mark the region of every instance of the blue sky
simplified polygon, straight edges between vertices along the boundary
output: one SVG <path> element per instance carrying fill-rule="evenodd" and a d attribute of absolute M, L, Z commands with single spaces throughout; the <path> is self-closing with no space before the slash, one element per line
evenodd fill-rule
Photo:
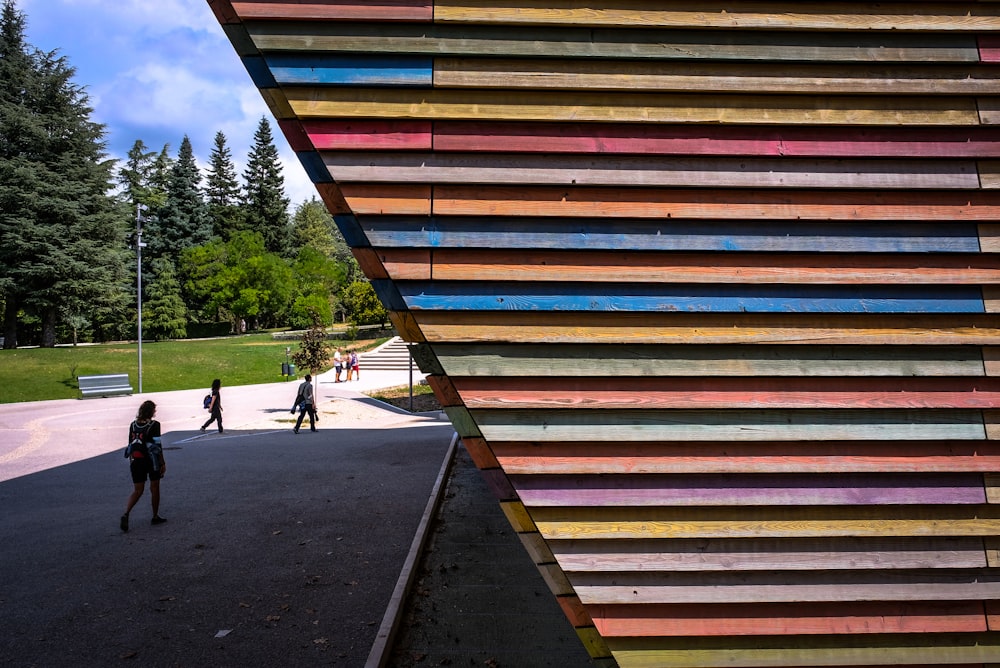
<path fill-rule="evenodd" d="M 58 50 L 76 70 L 75 82 L 86 87 L 94 113 L 92 119 L 105 125 L 108 153 L 115 158 L 122 159 L 137 139 L 142 139 L 151 150 L 159 151 L 166 143 L 173 158 L 184 135 L 188 135 L 200 165 L 205 167 L 218 131 L 223 131 L 240 175 L 260 117 L 268 117 L 282 161 L 287 195 L 293 207 L 316 193 L 205 0 L 16 0 L 16 7 L 26 15 L 28 43 L 44 51 Z"/>

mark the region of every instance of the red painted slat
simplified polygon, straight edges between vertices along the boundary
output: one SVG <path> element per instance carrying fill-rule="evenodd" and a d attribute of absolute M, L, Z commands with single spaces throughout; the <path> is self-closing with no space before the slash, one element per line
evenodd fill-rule
<path fill-rule="evenodd" d="M 977 38 L 980 55 L 981 62 L 1000 63 L 1000 35 L 992 34 L 980 34 Z"/>
<path fill-rule="evenodd" d="M 375 0 L 371 2 L 364 2 L 356 0 L 301 0 L 297 2 L 273 2 L 265 0 L 245 0 L 231 3 L 237 13 L 245 20 L 324 20 L 406 22 L 428 22 L 433 20 L 433 6 L 429 0 Z"/>
<path fill-rule="evenodd" d="M 429 150 L 432 144 L 431 121 L 398 122 L 384 121 L 361 121 L 304 121 L 302 125 L 309 138 L 312 147 L 318 150 Z"/>
<path fill-rule="evenodd" d="M 977 632 L 987 630 L 982 602 L 930 602 L 915 603 L 784 604 L 672 605 L 668 604 L 639 606 L 615 605 L 595 605 L 587 607 L 599 631 L 605 636 L 700 636 L 873 633 L 914 633 Z"/>
<path fill-rule="evenodd" d="M 808 157 L 977 157 L 981 158 L 1000 157 L 1000 128 L 987 127 L 965 128 L 853 128 L 849 127 L 807 128 L 788 127 L 780 128 L 618 124 L 565 124 L 437 122 L 434 127 L 434 150 L 439 151 L 503 151 L 536 153 L 615 153 L 665 155 L 730 155 Z"/>
<path fill-rule="evenodd" d="M 765 378 L 615 377 L 573 378 L 474 377 L 452 379 L 465 404 L 470 409 L 489 408 L 781 408 L 1000 408 L 1000 379 L 969 378 Z"/>

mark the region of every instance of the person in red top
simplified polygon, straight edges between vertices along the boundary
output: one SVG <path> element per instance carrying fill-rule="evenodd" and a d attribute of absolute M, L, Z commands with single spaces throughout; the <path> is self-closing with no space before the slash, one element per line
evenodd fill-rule
<path fill-rule="evenodd" d="M 167 521 L 158 514 L 160 498 L 160 481 L 165 474 L 166 466 L 162 449 L 160 423 L 154 419 L 156 408 L 155 402 L 147 400 L 140 405 L 135 419 L 129 426 L 128 446 L 126 453 L 130 460 L 130 470 L 134 488 L 128 498 L 125 512 L 120 519 L 120 527 L 123 532 L 127 532 L 129 527 L 129 514 L 144 492 L 145 482 L 149 478 L 153 516 L 150 524 L 157 525 Z"/>

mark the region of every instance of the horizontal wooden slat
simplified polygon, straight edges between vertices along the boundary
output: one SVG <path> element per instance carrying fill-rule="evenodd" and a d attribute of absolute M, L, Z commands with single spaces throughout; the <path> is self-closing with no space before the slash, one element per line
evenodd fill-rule
<path fill-rule="evenodd" d="M 486 441 L 541 441 L 606 440 L 619 442 L 664 440 L 717 441 L 724 440 L 749 441 L 872 440 L 982 440 L 987 436 L 980 411 L 960 410 L 800 410 L 783 412 L 762 410 L 612 410 L 594 411 L 571 409 L 540 411 L 506 409 L 506 410 L 469 410 Z"/>
<path fill-rule="evenodd" d="M 435 87 L 491 89 L 646 91 L 671 92 L 813 94 L 822 95 L 845 94 L 948 95 L 994 95 L 1000 92 L 1000 76 L 994 68 L 970 66 L 953 68 L 938 66 L 932 68 L 919 66 L 886 68 L 845 64 L 829 65 L 779 63 L 701 63 L 570 60 L 536 60 L 436 58 L 433 65 L 433 82 Z M 306 79 L 298 77 L 291 80 L 330 83 L 321 72 Z M 323 61 L 315 59 L 319 68 L 323 67 Z M 275 78 L 283 80 L 276 71 Z"/>
<path fill-rule="evenodd" d="M 559 508 L 537 507 L 532 509 L 534 524 L 547 540 L 580 539 L 690 539 L 876 537 L 930 537 L 992 536 L 1000 533 L 1000 505 L 980 506 L 889 506 L 827 507 L 687 508 L 655 507 L 625 508 Z"/>
<path fill-rule="evenodd" d="M 284 90 L 290 109 L 303 120 L 319 118 L 367 118 L 498 121 L 564 121 L 670 123 L 736 123 L 762 125 L 811 125 L 832 124 L 862 126 L 871 125 L 977 125 L 980 121 L 974 97 L 863 97 L 835 96 L 825 97 L 766 95 L 706 95 L 655 93 L 618 94 L 611 99 L 600 93 L 474 91 L 437 89 L 413 90 L 403 88 L 291 87 Z"/>
<path fill-rule="evenodd" d="M 278 85 L 401 86 L 431 87 L 433 81 L 433 64 L 430 58 L 376 55 L 350 56 L 273 54 L 266 57 L 267 64 Z M 979 89 L 972 85 L 971 90 Z"/>
<path fill-rule="evenodd" d="M 635 283 L 603 284 L 518 282 L 503 286 L 468 281 L 399 281 L 396 285 L 409 310 L 488 310 L 658 312 L 827 313 L 979 313 L 986 311 L 981 290 L 974 286 L 904 286 L 860 285 L 800 286 L 745 284 L 719 286 L 711 284 L 651 284 Z"/>
<path fill-rule="evenodd" d="M 509 250 L 449 249 L 381 249 L 378 255 L 393 280 L 504 281 L 530 280 L 535 281 L 628 282 L 636 281 L 694 283 L 717 283 L 844 284 L 854 283 L 903 284 L 973 284 L 1000 283 L 1000 256 L 981 254 L 937 256 L 917 255 L 866 255 L 826 254 L 820 255 L 732 254 L 620 253 L 601 251 L 521 251 L 514 254 Z"/>
<path fill-rule="evenodd" d="M 666 189 L 506 187 L 502 186 L 485 187 L 440 185 L 434 188 L 433 213 L 439 215 L 601 217 L 619 218 L 730 219 L 803 220 L 932 221 L 953 222 L 962 221 L 995 222 L 1000 220 L 1000 194 L 994 191 L 965 193 L 944 191 L 896 192 L 786 190 L 781 191 Z M 396 213 L 382 206 L 380 213 Z"/>
<path fill-rule="evenodd" d="M 435 0 L 435 21 L 444 22 L 518 24 L 548 24 L 602 26 L 672 26 L 692 28 L 777 29 L 844 31 L 850 30 L 983 31 L 1000 30 L 1000 19 L 988 3 L 972 2 L 896 2 L 876 4 L 861 2 L 833 2 L 803 7 L 802 3 L 782 1 L 736 5 L 721 2 L 701 3 L 698 7 L 676 0 L 661 2 L 652 7 L 627 0 L 606 0 L 596 7 L 584 6 L 570 0 Z"/>
<path fill-rule="evenodd" d="M 635 443 L 603 442 L 581 440 L 570 442 L 492 441 L 492 452 L 508 474 L 602 474 L 706 473 L 716 474 L 800 472 L 900 472 L 973 471 L 989 473 L 1000 469 L 1000 443 L 993 441 L 865 442 L 829 441 L 775 443 L 721 442 L 663 442 L 651 441 Z"/>
<path fill-rule="evenodd" d="M 406 54 L 548 58 L 578 58 L 703 61 L 707 60 L 893 63 L 979 63 L 980 53 L 974 35 L 944 32 L 917 34 L 896 32 L 870 33 L 706 30 L 703 25 L 697 30 L 643 29 L 631 24 L 627 29 L 603 28 L 574 28 L 559 24 L 540 27 L 521 24 L 513 28 L 507 26 L 436 24 L 415 26 L 397 23 L 280 22 L 252 22 L 246 25 L 256 49 L 263 51 Z"/>
<path fill-rule="evenodd" d="M 353 1 L 349 0 L 333 2 L 319 0 L 290 2 L 249 0 L 232 2 L 232 6 L 243 20 L 283 20 L 296 19 L 353 21 L 362 20 L 399 21 L 431 21 L 433 17 L 433 3 L 429 0 L 377 0 L 373 2 Z"/>
<path fill-rule="evenodd" d="M 770 409 L 832 408 L 927 409 L 950 408 L 994 408 L 1000 406 L 1000 379 L 885 378 L 829 377 L 790 378 L 786 377 L 722 378 L 658 377 L 607 376 L 601 365 L 601 373 L 590 377 L 561 377 L 556 375 L 498 378 L 485 377 L 452 379 L 464 405 L 471 409 L 631 409 L 763 408 Z"/>
<path fill-rule="evenodd" d="M 751 155 L 780 157 L 924 157 L 928 158 L 993 157 L 1000 155 L 1000 129 L 982 126 L 943 128 L 785 127 L 660 125 L 605 123 L 599 125 L 563 123 L 492 123 L 487 126 L 466 122 L 437 122 L 434 127 L 434 149 L 438 151 L 457 151 L 600 154 L 617 153 L 665 155 Z"/>
<path fill-rule="evenodd" d="M 683 539 L 652 540 L 646 539 L 624 541 L 620 540 L 550 541 L 549 546 L 565 572 L 606 572 L 649 571 L 679 572 L 734 571 L 789 571 L 870 570 L 976 568 L 987 568 L 982 539 L 977 537 L 956 538 L 940 537 L 900 537 L 894 538 L 734 539 L 703 540 Z"/>
<path fill-rule="evenodd" d="M 796 158 L 781 159 L 652 157 L 543 155 L 400 153 L 329 152 L 322 155 L 331 176 L 338 182 L 461 184 L 469 183 L 533 185 L 540 182 L 550 185 L 739 188 L 776 188 L 925 189 L 976 189 L 980 185 L 976 162 L 968 161 L 938 160 L 931 162 L 917 162 L 910 160 L 844 160 L 830 161 Z"/>
<path fill-rule="evenodd" d="M 440 343 L 434 347 L 436 358 L 452 378 L 486 376 L 495 378 L 540 375 L 563 377 L 591 377 L 599 370 L 603 376 L 722 376 L 980 376 L 984 375 L 984 353 L 977 347 L 930 347 L 918 348 L 903 346 L 866 347 L 850 346 L 798 346 L 764 345 L 751 347 L 682 345 L 595 345 L 485 344 Z M 1000 353 L 990 352 L 991 358 L 1000 357 Z"/>
<path fill-rule="evenodd" d="M 620 668 L 714 668 L 720 666 L 731 666 L 735 668 L 763 668 L 773 666 L 854 666 L 868 668 L 875 666 L 922 667 L 944 664 L 972 664 L 980 668 L 1000 661 L 1000 636 L 993 633 L 971 634 L 911 634 L 876 636 L 781 636 L 748 638 L 740 642 L 735 639 L 712 638 L 708 639 L 674 638 L 651 639 L 633 638 L 609 638 L 608 642 Z"/>
<path fill-rule="evenodd" d="M 520 252 L 538 248 L 558 249 L 587 248 L 611 250 L 664 251 L 739 251 L 865 253 L 976 253 L 980 251 L 980 234 L 992 235 L 986 239 L 1000 239 L 1000 226 L 991 225 L 981 226 L 949 220 L 946 224 L 892 221 L 883 223 L 845 222 L 727 220 L 683 221 L 647 219 L 575 218 L 571 222 L 560 219 L 517 216 L 475 218 L 458 216 L 411 217 L 369 215 L 359 220 L 360 227 L 372 245 L 387 248 L 479 248 L 496 249 L 515 248 Z M 348 186 L 348 192 L 359 199 L 363 189 L 375 186 Z M 1000 252 L 1000 241 L 995 241 L 984 252 Z"/>
<path fill-rule="evenodd" d="M 807 603 L 771 604 L 609 605 L 594 605 L 587 607 L 599 631 L 606 637 L 618 637 L 808 635 L 841 634 L 987 632 L 982 603 L 973 601 L 921 601 L 917 602 L 837 603 L 823 604 Z"/>
<path fill-rule="evenodd" d="M 359 120 L 342 122 L 332 121 L 312 121 L 303 123 L 302 127 L 313 147 L 318 150 L 429 150 L 432 146 L 431 123 L 425 121 L 403 122 L 387 122 Z"/>
<path fill-rule="evenodd" d="M 765 505 L 786 506 L 851 505 L 983 504 L 987 501 L 982 476 L 975 474 L 828 474 L 740 474 L 736 475 L 702 474 L 677 475 L 673 474 L 570 476 L 533 474 L 512 477 L 511 481 L 521 501 L 530 509 L 545 506 L 605 506 L 760 506 Z"/>
<path fill-rule="evenodd" d="M 920 316 L 865 314 L 797 314 L 613 313 L 501 312 L 424 311 L 418 314 L 421 332 L 429 342 L 584 343 L 598 344 L 613 343 L 785 344 L 837 343 L 843 345 L 1000 345 L 1000 320 L 994 314 L 938 316 L 930 313 Z"/>

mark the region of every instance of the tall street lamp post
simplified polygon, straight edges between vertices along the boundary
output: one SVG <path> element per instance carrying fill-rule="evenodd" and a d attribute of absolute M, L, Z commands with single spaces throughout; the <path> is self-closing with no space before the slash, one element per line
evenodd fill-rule
<path fill-rule="evenodd" d="M 136 204 L 136 239 L 137 261 L 137 299 L 138 303 L 137 316 L 138 344 L 138 391 L 140 395 L 143 391 L 142 378 L 142 270 L 141 251 L 146 244 L 142 242 L 142 212 L 145 207 L 141 204 Z"/>

